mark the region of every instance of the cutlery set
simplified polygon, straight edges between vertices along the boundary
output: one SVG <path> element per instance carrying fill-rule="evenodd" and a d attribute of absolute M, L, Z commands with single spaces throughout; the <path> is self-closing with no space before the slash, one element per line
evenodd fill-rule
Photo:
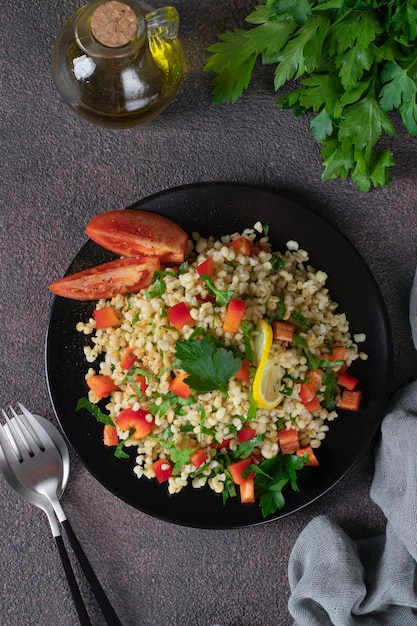
<path fill-rule="evenodd" d="M 107 624 L 111 626 L 121 626 L 121 622 L 114 610 L 68 520 L 60 502 L 60 498 L 64 491 L 69 477 L 70 463 L 68 449 L 62 436 L 56 427 L 45 418 L 31 413 L 19 402 L 20 415 L 10 406 L 10 415 L 3 409 L 4 423 L 0 425 L 0 469 L 9 486 L 21 497 L 44 511 L 46 515 L 59 552 L 81 625 L 86 626 L 91 624 L 61 533 L 63 529 L 97 600 Z"/>

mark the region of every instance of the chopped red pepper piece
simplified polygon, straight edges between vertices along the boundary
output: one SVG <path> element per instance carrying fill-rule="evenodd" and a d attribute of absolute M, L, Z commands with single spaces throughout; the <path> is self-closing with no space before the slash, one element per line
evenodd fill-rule
<path fill-rule="evenodd" d="M 214 262 L 212 257 L 210 257 L 204 261 L 197 266 L 196 270 L 200 276 L 205 275 L 211 277 L 213 274 L 214 266 Z"/>
<path fill-rule="evenodd" d="M 117 430 L 115 427 L 110 424 L 105 424 L 103 430 L 103 442 L 105 446 L 117 446 L 119 441 L 118 437 Z"/>
<path fill-rule="evenodd" d="M 131 348 L 127 348 L 124 354 L 120 363 L 121 368 L 125 370 L 129 370 L 132 366 L 137 358 L 136 355 Z"/>
<path fill-rule="evenodd" d="M 171 475 L 172 475 L 173 467 L 169 461 L 165 459 L 159 459 L 153 463 L 152 468 L 159 483 L 162 483 L 168 480 Z"/>
<path fill-rule="evenodd" d="M 308 465 L 315 466 L 319 466 L 319 462 L 312 449 L 310 445 L 303 447 L 296 451 L 296 454 L 301 457 L 305 455 L 307 455 L 308 463 Z"/>
<path fill-rule="evenodd" d="M 228 247 L 233 248 L 237 254 L 241 254 L 245 256 L 249 256 L 252 251 L 252 243 L 247 237 L 241 236 L 236 239 L 232 241 L 228 244 Z"/>
<path fill-rule="evenodd" d="M 204 449 L 198 448 L 200 449 L 195 450 L 190 456 L 190 463 L 196 467 L 199 467 L 209 459 L 209 455 L 207 453 Z"/>
<path fill-rule="evenodd" d="M 110 306 L 94 310 L 93 314 L 96 324 L 96 329 L 100 329 L 110 327 L 114 327 L 120 325 L 120 320 L 115 311 L 113 307 Z"/>
<path fill-rule="evenodd" d="M 194 321 L 190 314 L 189 310 L 185 302 L 180 302 L 167 309 L 167 314 L 170 322 L 177 330 L 181 330 L 185 325 L 192 326 L 194 323 Z"/>
<path fill-rule="evenodd" d="M 189 397 L 192 393 L 192 389 L 189 386 L 184 380 L 190 375 L 187 373 L 181 373 L 177 375 L 172 381 L 169 387 L 169 391 L 173 392 L 179 397 L 184 399 Z"/>
<path fill-rule="evenodd" d="M 240 369 L 236 372 L 235 377 L 237 381 L 243 382 L 248 381 L 250 377 L 249 364 L 249 363 L 246 359 L 242 359 L 242 364 Z"/>
<path fill-rule="evenodd" d="M 97 398 L 101 399 L 108 396 L 111 392 L 117 389 L 117 387 L 114 382 L 109 376 L 101 374 L 97 374 L 89 377 L 86 380 L 88 387 L 93 391 Z"/>
<path fill-rule="evenodd" d="M 345 410 L 358 411 L 360 407 L 361 401 L 361 391 L 357 390 L 351 390 L 345 389 L 342 394 L 339 406 L 340 409 Z"/>
<path fill-rule="evenodd" d="M 321 405 L 319 400 L 316 395 L 311 401 L 303 403 L 305 408 L 311 413 L 315 411 L 317 411 L 321 409 Z"/>
<path fill-rule="evenodd" d="M 239 442 L 241 443 L 246 441 L 250 441 L 252 439 L 256 436 L 256 431 L 254 428 L 250 427 L 243 427 L 238 433 L 237 437 Z"/>
<path fill-rule="evenodd" d="M 278 441 L 280 448 L 282 454 L 291 454 L 297 451 L 300 447 L 298 435 L 298 431 L 295 429 L 289 429 L 281 431 L 277 432 Z"/>
<path fill-rule="evenodd" d="M 292 342 L 294 333 L 294 325 L 288 322 L 274 320 L 272 328 L 273 328 L 273 339 L 277 341 L 283 341 Z"/>
<path fill-rule="evenodd" d="M 327 359 L 331 362 L 343 360 L 345 360 L 345 348 L 342 346 L 334 346 L 332 350 L 332 353 L 328 355 Z"/>
<path fill-rule="evenodd" d="M 254 476 L 252 475 L 245 480 L 239 487 L 240 493 L 240 499 L 242 504 L 254 503 L 255 499 L 255 495 Z"/>
<path fill-rule="evenodd" d="M 338 384 L 346 389 L 351 390 L 355 389 L 355 388 L 359 381 L 359 379 L 348 372 L 344 371 L 338 376 L 337 381 Z"/>
<path fill-rule="evenodd" d="M 304 404 L 311 402 L 314 398 L 316 393 L 320 387 L 321 381 L 322 376 L 320 370 L 315 370 L 310 375 L 306 382 L 302 383 L 300 387 L 299 394 L 300 398 Z"/>
<path fill-rule="evenodd" d="M 246 308 L 246 301 L 239 300 L 235 299 L 231 299 L 227 307 L 225 319 L 223 325 L 223 332 L 228 333 L 234 333 L 238 331 L 241 322 Z"/>
<path fill-rule="evenodd" d="M 130 386 L 134 392 L 138 395 L 145 395 L 148 386 L 146 378 L 146 376 L 141 374 L 141 375 L 136 376 L 133 383 L 130 383 Z M 140 392 L 140 394 L 137 394 L 138 389 Z"/>
<path fill-rule="evenodd" d="M 130 408 L 123 409 L 115 420 L 116 425 L 123 430 L 128 430 L 133 429 L 134 431 L 130 436 L 132 439 L 137 440 L 141 439 L 147 436 L 152 430 L 154 423 L 148 412 L 143 409 L 133 410 L 135 409 L 128 407 Z"/>
<path fill-rule="evenodd" d="M 238 461 L 228 466 L 229 471 L 235 484 L 241 485 L 250 477 L 244 478 L 241 473 L 254 462 L 250 457 L 245 459 Z M 250 476 L 254 477 L 254 474 L 250 474 Z"/>

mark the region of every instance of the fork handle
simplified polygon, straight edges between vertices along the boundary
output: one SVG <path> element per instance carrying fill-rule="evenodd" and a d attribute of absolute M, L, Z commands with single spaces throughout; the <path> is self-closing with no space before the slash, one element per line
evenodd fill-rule
<path fill-rule="evenodd" d="M 91 626 L 91 622 L 87 613 L 85 605 L 81 595 L 68 555 L 61 535 L 55 536 L 56 544 L 58 549 L 68 582 L 73 598 L 80 622 L 81 626 Z"/>
<path fill-rule="evenodd" d="M 76 556 L 83 570 L 105 618 L 106 622 L 109 626 L 122 626 L 122 625 L 97 577 L 86 555 L 73 530 L 68 519 L 61 520 L 61 524 L 65 531 Z"/>

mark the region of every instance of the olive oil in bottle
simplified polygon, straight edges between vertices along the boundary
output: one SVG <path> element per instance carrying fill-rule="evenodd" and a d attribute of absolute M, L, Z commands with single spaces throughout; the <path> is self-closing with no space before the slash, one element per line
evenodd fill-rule
<path fill-rule="evenodd" d="M 58 92 L 70 107 L 83 117 L 97 124 L 115 128 L 131 127 L 148 121 L 161 113 L 171 103 L 177 92 L 181 81 L 183 64 L 182 46 L 178 37 L 179 17 L 174 7 L 166 7 L 146 13 L 142 4 L 136 0 L 95 0 L 77 11 L 61 29 L 55 45 L 53 61 L 53 75 Z"/>

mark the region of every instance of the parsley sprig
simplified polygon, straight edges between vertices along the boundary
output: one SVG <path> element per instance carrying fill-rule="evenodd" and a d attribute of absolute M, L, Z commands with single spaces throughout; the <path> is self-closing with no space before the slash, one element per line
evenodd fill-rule
<path fill-rule="evenodd" d="M 323 180 L 351 177 L 360 190 L 366 192 L 372 187 L 388 185 L 391 176 L 389 168 L 394 165 L 393 152 L 377 148 L 382 135 L 395 136 L 397 132 L 388 113 L 396 109 L 409 135 L 417 136 L 417 6 L 409 0 L 262 0 L 245 19 L 251 26 L 249 30 L 237 29 L 220 34 L 220 41 L 208 48 L 211 53 L 205 69 L 216 74 L 212 82 L 214 103 L 235 102 L 248 86 L 258 57 L 265 64 L 275 64 L 274 88 L 277 92 L 288 82 L 300 79 L 300 86 L 277 99 L 284 109 L 292 108 L 296 115 L 312 112 L 311 129 L 314 137 L 322 146 Z"/>
<path fill-rule="evenodd" d="M 223 347 L 219 347 L 212 342 L 204 338 L 200 340 L 192 338 L 185 340 L 178 340 L 176 343 L 176 357 L 181 368 L 190 375 L 187 378 L 187 383 L 195 392 L 202 393 L 219 390 L 228 396 L 228 380 L 241 368 L 242 360 L 234 355 L 232 351 Z"/>

